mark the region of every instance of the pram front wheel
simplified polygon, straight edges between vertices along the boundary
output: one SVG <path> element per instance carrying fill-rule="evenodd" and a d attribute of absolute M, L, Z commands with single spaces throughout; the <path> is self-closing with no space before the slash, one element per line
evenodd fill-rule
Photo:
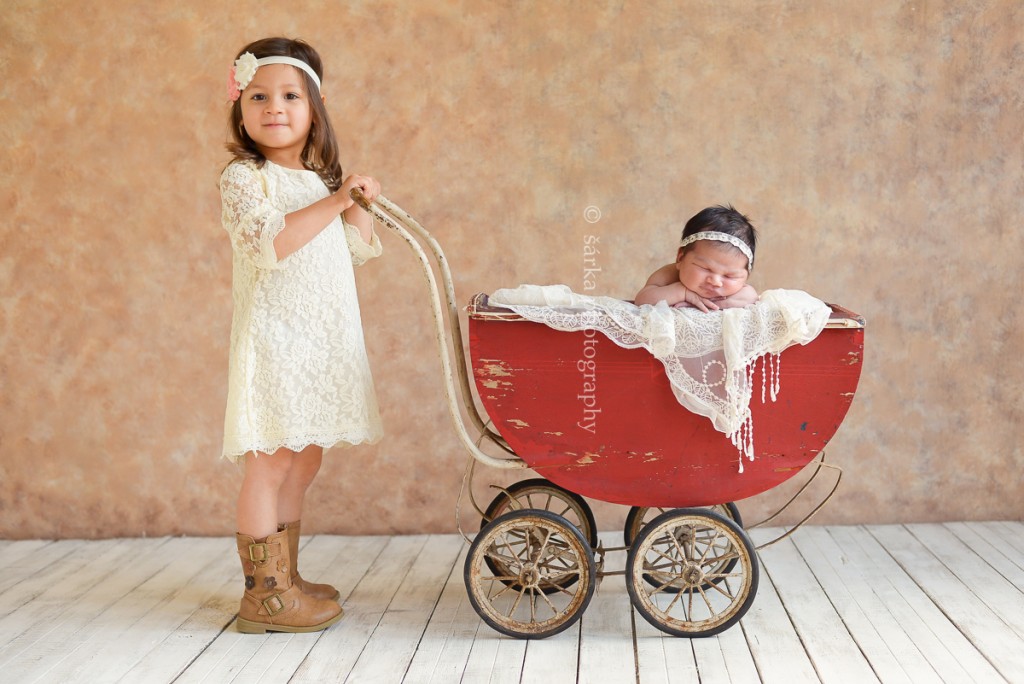
<path fill-rule="evenodd" d="M 584 498 L 543 478 L 534 478 L 514 483 L 498 494 L 489 505 L 481 522 L 481 529 L 492 520 L 511 510 L 533 509 L 550 511 L 566 519 L 579 529 L 592 548 L 597 546 L 597 526 L 592 510 Z"/>
<path fill-rule="evenodd" d="M 464 567 L 464 579 L 471 603 L 478 614 L 487 624 L 500 633 L 519 638 L 544 638 L 564 631 L 579 619 L 593 596 L 596 582 L 596 568 L 591 547 L 576 527 L 560 516 L 545 510 L 527 509 L 505 513 L 484 527 L 471 544 Z"/>
<path fill-rule="evenodd" d="M 633 605 L 649 623 L 669 634 L 686 637 L 705 637 L 720 633 L 739 621 L 752 604 L 758 585 L 759 569 L 754 547 L 744 531 L 736 523 L 713 511 L 697 508 L 669 510 L 645 525 L 629 550 L 626 567 L 627 588 Z"/>

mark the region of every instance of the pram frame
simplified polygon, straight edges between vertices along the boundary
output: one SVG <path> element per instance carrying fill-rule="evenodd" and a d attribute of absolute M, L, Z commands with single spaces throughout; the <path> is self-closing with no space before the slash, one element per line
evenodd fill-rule
<path fill-rule="evenodd" d="M 354 200 L 378 221 L 407 242 L 417 258 L 428 286 L 435 334 L 450 418 L 460 441 L 475 461 L 500 469 L 532 468 L 499 433 L 489 427 L 490 420 L 481 415 L 475 404 L 451 271 L 440 244 L 410 215 L 382 195 L 369 203 L 356 188 L 351 194 Z M 833 497 L 841 478 L 841 468 L 824 462 L 823 450 L 805 466 L 818 461 L 811 477 L 779 511 L 751 527 L 763 525 L 777 517 L 798 498 L 825 467 L 839 473 L 831 490 L 805 517 L 781 535 L 754 548 L 740 526 L 718 514 L 695 508 L 682 508 L 664 513 L 650 523 L 659 525 L 659 530 L 679 530 L 695 521 L 707 534 L 733 536 L 743 542 L 730 545 L 742 568 L 740 575 L 753 580 L 721 613 L 702 620 L 672 618 L 669 612 L 662 613 L 655 602 L 644 607 L 647 594 L 643 583 L 652 584 L 653 567 L 638 549 L 645 544 L 648 552 L 660 541 L 643 529 L 634 547 L 603 548 L 600 544 L 574 556 L 569 567 L 588 572 L 599 580 L 607 575 L 626 574 L 632 602 L 642 615 L 659 629 L 678 636 L 710 636 L 730 627 L 741 618 L 752 602 L 757 584 L 757 551 L 786 538 L 813 517 Z M 466 559 L 465 579 L 471 602 L 482 619 L 499 632 L 522 638 L 541 638 L 560 632 L 580 618 L 591 596 L 576 596 L 571 612 L 557 615 L 552 627 L 539 628 L 532 617 L 525 622 L 491 611 L 489 591 L 484 591 L 485 581 L 499 579 L 507 586 L 501 593 L 530 591 L 535 596 L 555 587 L 564 592 L 565 588 L 554 580 L 535 577 L 529 588 L 523 578 L 481 577 L 489 572 L 480 559 L 491 552 L 481 547 L 484 540 L 493 546 L 492 528 L 504 526 L 519 530 L 514 537 L 529 544 L 539 527 L 545 527 L 547 536 L 561 534 L 564 539 L 579 535 L 579 529 L 560 516 L 543 509 L 519 509 L 506 489 L 498 497 L 508 497 L 509 511 L 484 524 Z M 864 328 L 863 320 L 841 307 L 833 307 L 836 314 L 826 327 L 837 328 Z M 606 551 L 629 549 L 626 572 L 603 572 Z M 698 591 L 720 581 L 699 573 L 700 578 L 673 591 Z M 471 315 L 515 320 L 519 317 L 512 312 L 476 312 L 479 294 L 470 306 Z M 446 293 L 443 307 L 436 278 L 421 241 L 432 253 Z M 512 457 L 498 458 L 486 454 L 479 448 L 485 438 Z M 479 433 L 477 442 L 472 439 L 463 420 L 456 394 Z M 458 389 L 451 366 L 448 343 L 456 360 Z M 505 563 L 500 568 L 506 575 L 512 566 Z M 470 499 L 480 512 L 470 485 Z M 471 464 L 465 477 L 470 480 L 473 469 Z M 595 583 L 583 583 L 591 593 Z M 666 558 L 661 551 L 654 558 Z"/>

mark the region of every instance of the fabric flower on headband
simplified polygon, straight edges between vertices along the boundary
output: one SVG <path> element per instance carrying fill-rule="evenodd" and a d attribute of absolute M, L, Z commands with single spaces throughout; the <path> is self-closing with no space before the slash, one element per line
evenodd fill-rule
<path fill-rule="evenodd" d="M 240 96 L 242 91 L 247 87 L 254 77 L 259 66 L 257 58 L 252 53 L 246 52 L 239 57 L 235 62 L 229 73 L 228 84 L 228 97 L 232 102 L 237 101 Z"/>

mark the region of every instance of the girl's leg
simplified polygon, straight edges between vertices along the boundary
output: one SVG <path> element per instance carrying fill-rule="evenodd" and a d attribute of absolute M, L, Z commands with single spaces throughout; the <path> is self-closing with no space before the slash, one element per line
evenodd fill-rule
<path fill-rule="evenodd" d="M 278 512 L 281 499 L 292 497 L 286 484 L 290 479 L 310 470 L 310 454 L 303 456 L 282 448 L 272 454 L 246 455 L 245 474 L 238 502 L 236 543 L 245 578 L 245 589 L 240 605 L 237 623 L 239 631 L 249 633 L 263 633 L 267 631 L 306 632 L 324 629 L 339 620 L 343 611 L 338 603 L 306 594 L 292 579 L 297 554 L 287 531 L 278 530 Z"/>
<path fill-rule="evenodd" d="M 285 479 L 278 490 L 277 507 L 277 519 L 275 523 L 275 532 L 278 528 L 277 523 L 282 525 L 300 520 L 305 493 L 318 472 L 322 462 L 323 448 L 312 444 L 294 455 L 291 466 Z"/>
<path fill-rule="evenodd" d="M 257 539 L 262 539 L 278 531 L 278 509 L 281 491 L 288 478 L 296 459 L 296 453 L 283 448 L 272 454 L 247 454 L 245 458 L 245 473 L 237 505 L 237 532 Z"/>
<path fill-rule="evenodd" d="M 319 584 L 306 581 L 299 573 L 298 563 L 300 534 L 300 521 L 305 493 L 319 470 L 322 460 L 323 449 L 313 445 L 296 454 L 287 478 L 280 490 L 278 502 L 278 529 L 287 530 L 292 557 L 291 578 L 293 583 L 299 587 L 304 594 L 320 599 L 338 600 L 340 594 L 336 588 L 328 584 Z"/>

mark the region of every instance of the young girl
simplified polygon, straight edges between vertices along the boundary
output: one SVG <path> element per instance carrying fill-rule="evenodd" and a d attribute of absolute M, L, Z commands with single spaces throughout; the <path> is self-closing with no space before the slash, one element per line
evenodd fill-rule
<path fill-rule="evenodd" d="M 747 282 L 753 263 L 756 244 L 756 230 L 746 217 L 731 207 L 718 206 L 704 209 L 688 221 L 683 232 L 675 263 L 666 265 L 654 272 L 634 298 L 635 305 L 655 304 L 661 300 L 674 307 L 695 307 L 705 312 L 727 308 L 744 307 L 757 301 L 759 295 Z"/>
<path fill-rule="evenodd" d="M 381 190 L 373 178 L 354 174 L 344 177 L 338 158 L 338 147 L 320 89 L 323 72 L 320 56 L 306 42 L 272 37 L 249 44 L 239 54 L 229 76 L 232 142 L 227 146 L 234 158 L 221 175 L 222 220 L 233 245 L 233 313 L 223 455 L 246 466 L 237 508 L 237 545 L 246 580 L 237 625 L 243 633 L 320 631 L 340 619 L 339 592 L 329 585 L 306 583 L 298 574 L 297 560 L 301 513 L 305 492 L 320 468 L 323 449 L 339 443 L 372 443 L 381 437 L 381 426 L 362 334 L 353 267 L 382 253 L 369 215 L 351 201 L 349 191 L 357 186 L 371 201 Z"/>

